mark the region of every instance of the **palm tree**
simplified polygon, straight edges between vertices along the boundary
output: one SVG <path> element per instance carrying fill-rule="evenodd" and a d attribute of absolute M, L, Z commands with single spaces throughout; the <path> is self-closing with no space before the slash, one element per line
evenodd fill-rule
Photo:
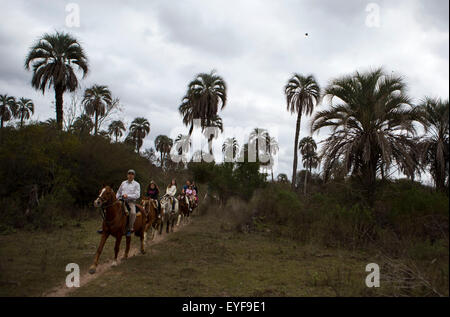
<path fill-rule="evenodd" d="M 20 98 L 17 104 L 17 106 L 16 117 L 20 118 L 20 127 L 24 126 L 23 125 L 23 120 L 28 120 L 30 117 L 34 112 L 34 104 L 31 99 L 24 98 Z"/>
<path fill-rule="evenodd" d="M 302 158 L 302 162 L 305 169 L 304 191 L 305 196 L 306 194 L 307 182 L 307 178 L 308 172 L 309 170 L 309 174 L 312 175 L 312 168 L 317 168 L 320 162 L 320 160 L 317 153 L 313 151 L 311 152 L 307 152 L 303 154 Z"/>
<path fill-rule="evenodd" d="M 277 180 L 278 182 L 282 183 L 286 183 L 288 182 L 288 178 L 286 174 L 282 173 L 280 173 L 279 175 L 278 173 Z"/>
<path fill-rule="evenodd" d="M 60 32 L 53 34 L 44 34 L 31 48 L 25 61 L 25 67 L 28 71 L 32 63 L 33 75 L 31 83 L 36 90 L 41 90 L 44 95 L 46 88 L 53 86 L 55 93 L 56 117 L 58 128 L 62 131 L 63 125 L 63 94 L 67 91 L 74 92 L 78 86 L 78 79 L 74 67 L 76 67 L 83 72 L 83 78 L 88 74 L 88 61 L 84 51 L 78 41 L 68 33 Z"/>
<path fill-rule="evenodd" d="M 80 135 L 86 135 L 90 134 L 90 133 L 94 127 L 94 124 L 91 119 L 89 115 L 85 114 L 83 114 L 76 118 L 74 122 L 70 128 L 71 133 L 77 133 Z M 54 119 L 49 119 L 52 120 Z"/>
<path fill-rule="evenodd" d="M 191 146 L 191 141 L 189 135 L 187 135 L 179 134 L 175 140 L 174 143 L 177 144 L 178 150 L 178 155 L 182 155 L 188 151 Z"/>
<path fill-rule="evenodd" d="M 11 96 L 9 96 L 5 94 L 6 95 L 0 95 L 0 128 L 4 128 L 4 122 L 8 121 L 13 117 L 16 115 L 17 108 L 17 104 L 15 98 Z"/>
<path fill-rule="evenodd" d="M 316 143 L 312 137 L 309 136 L 302 139 L 301 140 L 299 144 L 299 148 L 302 155 L 302 161 L 303 165 L 307 171 L 309 169 L 310 175 L 311 173 L 311 168 L 316 168 L 319 162 L 319 159 L 316 152 L 317 147 Z M 305 175 L 304 186 L 304 194 L 306 194 L 307 179 L 307 175 L 308 173 L 306 171 Z"/>
<path fill-rule="evenodd" d="M 136 147 L 136 151 L 139 152 L 140 148 L 141 148 L 143 143 L 143 139 L 150 133 L 150 124 L 147 119 L 146 119 L 142 117 L 137 117 L 139 118 L 134 119 L 130 126 L 130 135 L 133 139 L 135 142 Z"/>
<path fill-rule="evenodd" d="M 324 93 L 329 99 L 331 109 L 318 112 L 313 118 L 311 130 L 315 132 L 325 127 L 332 128 L 332 135 L 325 140 L 321 155 L 324 159 L 324 171 L 330 170 L 336 160 L 342 160 L 346 168 L 346 171 L 359 176 L 366 188 L 370 204 L 372 202 L 376 184 L 377 169 L 381 166 L 388 169 L 393 161 L 405 166 L 412 166 L 413 162 L 410 153 L 413 143 L 409 135 L 414 135 L 416 131 L 413 122 L 420 117 L 413 110 L 409 99 L 406 95 L 406 86 L 402 78 L 394 75 L 387 75 L 382 69 L 362 73 L 357 73 L 333 80 Z M 334 106 L 332 103 L 335 98 L 337 102 Z"/>
<path fill-rule="evenodd" d="M 189 135 L 192 134 L 194 119 L 200 119 L 202 128 L 209 126 L 211 122 L 217 114 L 219 109 L 223 109 L 225 107 L 227 99 L 227 89 L 226 84 L 223 78 L 217 75 L 213 71 L 210 73 L 201 73 L 197 75 L 195 79 L 188 84 L 187 94 L 183 98 L 182 103 L 179 108 L 179 112 L 183 117 L 183 122 L 186 126 L 190 126 Z"/>
<path fill-rule="evenodd" d="M 165 135 L 160 135 L 156 137 L 155 142 L 155 149 L 160 152 L 161 166 L 163 166 L 165 161 L 167 157 L 170 152 L 173 145 L 173 140 L 167 136 Z"/>
<path fill-rule="evenodd" d="M 271 137 L 267 132 L 266 139 L 266 149 L 268 156 L 269 154 L 270 159 L 267 165 L 271 170 L 271 176 L 272 182 L 274 181 L 273 172 L 273 168 L 274 162 L 273 157 L 279 150 L 279 146 L 277 140 L 273 137 Z"/>
<path fill-rule="evenodd" d="M 225 155 L 224 161 L 227 162 L 231 162 L 235 160 L 239 150 L 239 145 L 235 137 L 231 137 L 233 138 L 227 138 L 223 144 L 222 147 L 222 151 Z"/>
<path fill-rule="evenodd" d="M 426 136 L 420 143 L 420 147 L 422 154 L 422 160 L 425 165 L 430 167 L 430 172 L 435 182 L 437 190 L 445 191 L 446 183 L 446 177 L 448 180 L 449 170 L 449 100 L 443 100 L 435 98 L 425 98 L 418 108 L 419 112 L 423 116 L 421 121 L 425 129 Z"/>
<path fill-rule="evenodd" d="M 112 105 L 113 100 L 110 91 L 107 86 L 97 85 L 93 85 L 92 87 L 85 90 L 84 98 L 82 102 L 85 108 L 87 114 L 94 117 L 94 135 L 97 135 L 98 127 L 98 121 L 99 117 L 105 115 L 106 109 Z"/>
<path fill-rule="evenodd" d="M 110 135 L 114 135 L 116 144 L 118 142 L 118 138 L 123 136 L 123 131 L 127 130 L 126 129 L 124 123 L 120 120 L 116 120 L 112 122 L 111 123 L 108 128 L 108 131 Z"/>
<path fill-rule="evenodd" d="M 218 131 L 223 132 L 223 123 L 221 118 L 219 115 L 215 115 L 210 118 L 210 120 L 208 126 L 204 127 L 202 127 L 202 130 L 207 134 L 205 134 L 208 138 L 208 142 L 209 154 L 213 156 L 212 141 L 212 140 L 218 136 Z M 207 130 L 205 131 L 206 128 L 212 128 L 213 130 L 211 134 L 211 130 Z"/>
<path fill-rule="evenodd" d="M 292 179 L 292 186 L 294 189 L 296 182 L 296 175 L 298 159 L 298 143 L 300 135 L 301 118 L 302 114 L 311 115 L 316 105 L 320 102 L 321 90 L 316 80 L 313 75 L 304 76 L 299 74 L 294 74 L 292 78 L 288 82 L 285 87 L 285 91 L 287 103 L 287 110 L 293 113 L 297 113 L 297 117 L 294 147 L 294 155 Z"/>
<path fill-rule="evenodd" d="M 260 161 L 260 142 L 264 142 L 264 146 L 266 144 L 266 140 L 268 133 L 266 129 L 256 128 L 254 128 L 250 134 L 249 137 L 249 145 L 254 146 L 255 151 L 256 155 L 256 159 L 259 163 Z"/>

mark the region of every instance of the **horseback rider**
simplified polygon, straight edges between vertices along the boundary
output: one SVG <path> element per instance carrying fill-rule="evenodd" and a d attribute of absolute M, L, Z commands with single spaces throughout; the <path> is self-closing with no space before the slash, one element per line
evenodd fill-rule
<path fill-rule="evenodd" d="M 193 189 L 195 192 L 198 197 L 199 192 L 198 189 L 198 188 L 195 183 L 196 182 L 192 181 L 192 185 Z"/>
<path fill-rule="evenodd" d="M 183 187 L 181 193 L 184 194 L 185 194 L 185 199 L 188 206 L 190 208 L 189 194 L 188 192 L 191 185 L 190 181 L 188 180 L 187 180 L 185 185 Z"/>
<path fill-rule="evenodd" d="M 126 204 L 129 209 L 129 224 L 126 235 L 127 237 L 131 236 L 131 233 L 134 232 L 134 224 L 136 217 L 136 207 L 135 203 L 140 197 L 140 184 L 134 180 L 135 176 L 135 172 L 133 169 L 129 169 L 127 176 L 127 180 L 123 181 L 120 186 L 116 194 L 117 199 L 122 199 Z"/>
<path fill-rule="evenodd" d="M 153 199 L 157 201 L 157 209 L 160 214 L 161 208 L 161 206 L 159 198 L 159 189 L 156 183 L 152 180 L 148 186 L 146 191 L 145 196 L 146 198 Z M 159 213 L 157 218 L 161 217 Z"/>
<path fill-rule="evenodd" d="M 175 196 L 177 191 L 176 180 L 174 179 L 172 179 L 171 183 L 167 186 L 166 190 L 166 194 L 164 195 L 168 195 L 171 199 L 172 203 L 172 210 L 175 210 L 175 204 L 176 200 Z"/>

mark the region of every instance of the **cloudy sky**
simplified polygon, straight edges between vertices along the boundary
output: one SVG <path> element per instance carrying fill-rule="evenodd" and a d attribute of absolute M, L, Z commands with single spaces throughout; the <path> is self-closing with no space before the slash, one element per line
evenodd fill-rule
<path fill-rule="evenodd" d="M 296 117 L 287 112 L 282 88 L 292 73 L 314 74 L 322 86 L 326 86 L 330 79 L 356 71 L 383 66 L 386 71 L 403 75 L 408 83 L 411 97 L 417 100 L 426 95 L 449 98 L 449 0 L 435 0 L 366 1 L 360 0 L 212 0 L 126 1 L 52 1 L 12 1 L 0 0 L 2 15 L 0 22 L 0 94 L 29 97 L 34 100 L 36 107 L 34 119 L 41 120 L 55 117 L 53 106 L 54 94 L 50 91 L 43 95 L 30 87 L 31 74 L 22 67 L 29 46 L 44 33 L 59 30 L 70 32 L 81 42 L 89 57 L 90 73 L 81 83 L 79 94 L 94 83 L 107 85 L 124 106 L 120 116 L 128 124 L 137 116 L 145 116 L 151 122 L 151 132 L 143 147 L 152 147 L 154 138 L 160 134 L 174 135 L 180 131 L 186 133 L 177 110 L 188 83 L 198 73 L 216 70 L 228 83 L 228 103 L 221 113 L 227 134 L 257 127 L 270 129 L 277 136 L 280 146 L 277 173 L 285 171 L 290 177 Z M 307 117 L 302 124 L 301 137 L 309 135 L 309 121 Z M 79 11 L 79 27 L 71 24 L 77 7 Z M 318 141 L 327 135 L 325 131 L 315 137 Z M 65 94 L 65 101 L 70 101 L 70 94 Z"/>

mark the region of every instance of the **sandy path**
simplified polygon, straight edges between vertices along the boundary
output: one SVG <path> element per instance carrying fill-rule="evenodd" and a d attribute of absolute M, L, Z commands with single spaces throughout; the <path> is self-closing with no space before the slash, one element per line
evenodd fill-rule
<path fill-rule="evenodd" d="M 112 268 L 113 259 L 111 255 L 103 254 L 103 252 L 101 257 L 98 265 L 95 274 L 91 274 L 87 271 L 80 276 L 80 288 L 86 285 L 91 281 L 100 277 L 106 272 Z M 49 291 L 46 292 L 41 296 L 46 297 L 64 297 L 69 295 L 70 293 L 79 288 L 68 288 L 64 281 L 62 284 L 56 287 Z M 163 242 L 168 236 L 163 229 L 162 235 L 156 233 L 153 240 L 150 240 L 150 235 L 148 235 L 146 245 L 146 253 L 148 253 L 151 246 Z M 121 265 L 126 264 L 126 260 L 119 260 L 123 257 L 124 251 L 124 246 L 122 243 L 119 253 L 118 257 L 117 266 Z M 140 250 L 135 247 L 131 246 L 129 253 L 129 258 L 140 255 Z M 192 220 L 190 218 L 187 223 L 180 222 L 180 225 L 174 227 L 174 232 L 184 229 L 182 228 Z M 108 258 L 107 262 L 102 262 L 101 258 Z M 132 239 L 140 239 L 133 235 Z M 94 253 L 92 256 L 94 257 Z"/>

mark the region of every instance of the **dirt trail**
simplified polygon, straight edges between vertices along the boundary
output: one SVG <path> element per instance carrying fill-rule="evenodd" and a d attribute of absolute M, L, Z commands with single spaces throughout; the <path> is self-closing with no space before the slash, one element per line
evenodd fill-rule
<path fill-rule="evenodd" d="M 93 280 L 98 278 L 113 267 L 112 265 L 113 261 L 111 254 L 105 254 L 103 252 L 96 270 L 96 274 L 91 274 L 87 271 L 83 274 L 80 275 L 80 288 L 84 286 Z M 67 296 L 72 292 L 78 288 L 73 287 L 69 288 L 66 286 L 65 281 L 62 284 L 56 287 L 49 291 L 46 292 L 41 296 L 46 297 L 63 297 Z M 163 242 L 169 236 L 165 233 L 164 229 L 162 235 L 156 233 L 153 240 L 150 240 L 150 233 L 147 238 L 146 247 L 146 251 L 148 254 L 150 246 Z M 123 256 L 124 252 L 124 246 L 122 243 L 119 253 L 118 257 L 117 266 L 124 264 L 126 264 L 126 260 L 120 260 Z M 135 247 L 131 246 L 130 249 L 128 258 L 140 255 L 140 250 Z M 181 221 L 179 226 L 174 226 L 174 232 L 184 229 L 182 228 L 190 223 L 191 219 L 190 218 L 188 223 L 184 223 Z M 102 259 L 109 258 L 106 262 L 100 260 Z M 140 239 L 133 235 L 133 239 Z M 94 257 L 94 254 L 91 256 Z"/>

